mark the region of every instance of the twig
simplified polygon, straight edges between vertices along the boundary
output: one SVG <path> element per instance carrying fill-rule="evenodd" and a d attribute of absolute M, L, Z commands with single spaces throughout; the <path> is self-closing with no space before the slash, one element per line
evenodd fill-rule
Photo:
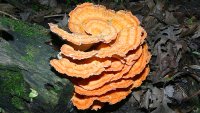
<path fill-rule="evenodd" d="M 168 82 L 174 79 L 175 78 L 183 75 L 192 77 L 194 79 L 199 82 L 200 82 L 200 78 L 197 74 L 186 71 L 180 71 L 182 72 L 178 72 L 171 77 L 171 79 L 167 80 Z M 169 76 L 164 76 L 167 77 Z"/>
<path fill-rule="evenodd" d="M 11 17 L 12 19 L 19 20 L 17 18 L 5 12 L 1 11 L 0 12 L 1 14 Z"/>
<path fill-rule="evenodd" d="M 196 96 L 200 95 L 200 90 L 196 92 L 190 96 L 183 99 L 183 101 L 187 101 Z"/>
<path fill-rule="evenodd" d="M 44 16 L 44 18 L 48 18 L 57 17 L 63 17 L 65 15 L 63 14 L 56 14 L 54 15 L 50 15 Z"/>

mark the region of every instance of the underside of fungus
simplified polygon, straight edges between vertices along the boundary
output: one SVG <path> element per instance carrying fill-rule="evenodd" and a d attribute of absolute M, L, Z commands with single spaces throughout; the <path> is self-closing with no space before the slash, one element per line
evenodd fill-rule
<path fill-rule="evenodd" d="M 138 19 L 130 12 L 121 10 L 116 12 L 112 10 L 107 9 L 103 6 L 99 5 L 95 5 L 91 3 L 84 3 L 77 6 L 74 10 L 70 12 L 69 16 L 70 16 L 68 23 L 69 28 L 72 33 L 70 33 L 60 28 L 55 24 L 49 23 L 50 29 L 51 31 L 59 36 L 68 43 L 62 45 L 59 56 L 62 56 L 58 59 L 54 59 L 50 61 L 51 66 L 53 66 L 55 70 L 62 74 L 66 74 L 74 85 L 74 94 L 71 100 L 73 104 L 79 109 L 90 109 L 97 110 L 102 108 L 105 103 L 114 104 L 126 98 L 126 96 L 130 94 L 132 89 L 136 87 L 139 87 L 146 78 L 150 70 L 148 65 L 151 55 L 148 51 L 148 47 L 145 41 L 147 34 L 145 30 L 141 27 Z"/>

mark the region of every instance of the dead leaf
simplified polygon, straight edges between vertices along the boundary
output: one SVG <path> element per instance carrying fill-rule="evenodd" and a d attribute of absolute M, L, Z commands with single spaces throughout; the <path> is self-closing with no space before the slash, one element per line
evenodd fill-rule
<path fill-rule="evenodd" d="M 155 4 L 154 0 L 145 0 L 145 1 L 147 5 L 150 10 L 154 10 L 152 9 L 154 8 L 156 4 Z"/>
<path fill-rule="evenodd" d="M 164 94 L 169 97 L 172 97 L 175 90 L 174 89 L 172 85 L 167 85 L 169 86 L 166 86 L 164 90 Z"/>
<path fill-rule="evenodd" d="M 68 29 L 65 27 L 68 27 L 68 18 L 66 14 L 64 15 L 62 20 L 55 20 L 58 22 L 58 26 L 64 29 Z"/>
<path fill-rule="evenodd" d="M 151 95 L 151 93 L 149 89 L 148 89 L 144 95 L 141 102 L 140 101 L 140 106 L 143 108 L 148 109 L 149 107 L 149 102 L 150 100 L 149 99 Z"/>
<path fill-rule="evenodd" d="M 200 37 L 200 25 L 198 26 L 196 31 L 192 37 L 192 39 L 195 39 Z"/>
<path fill-rule="evenodd" d="M 162 95 L 162 90 L 156 87 L 153 87 L 152 91 L 151 98 L 150 97 L 151 102 L 149 106 L 151 108 L 158 108 L 156 107 L 160 106 L 161 102 L 162 104 L 163 93 Z"/>
<path fill-rule="evenodd" d="M 198 28 L 197 24 L 193 24 L 191 25 L 186 26 L 188 27 L 184 27 L 183 26 L 182 31 L 180 35 L 180 37 L 185 37 L 189 35 L 195 34 L 197 30 L 197 26 Z"/>
<path fill-rule="evenodd" d="M 23 21 L 27 21 L 31 13 L 32 12 L 21 12 L 23 13 L 19 13 L 21 18 Z"/>
<path fill-rule="evenodd" d="M 165 12 L 165 20 L 164 20 L 166 24 L 170 25 L 177 24 L 178 24 L 178 22 L 176 18 L 174 16 L 172 12 L 166 11 Z"/>
<path fill-rule="evenodd" d="M 137 91 L 133 91 L 132 96 L 133 94 L 133 96 L 139 103 L 141 100 L 141 96 L 143 92 L 141 91 L 143 90 L 139 90 Z"/>
<path fill-rule="evenodd" d="M 170 107 L 166 104 L 172 102 L 165 96 L 164 97 L 161 104 L 159 105 L 161 106 L 159 106 L 153 111 L 150 113 L 177 113 L 175 111 L 170 108 L 168 108 Z"/>
<path fill-rule="evenodd" d="M 190 65 L 189 67 L 193 69 L 200 70 L 200 65 Z"/>

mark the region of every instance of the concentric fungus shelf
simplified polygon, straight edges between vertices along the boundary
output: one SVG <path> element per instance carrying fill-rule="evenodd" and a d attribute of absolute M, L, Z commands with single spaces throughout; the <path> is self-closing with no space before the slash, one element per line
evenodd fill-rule
<path fill-rule="evenodd" d="M 95 5 L 91 3 L 84 3 L 77 6 L 74 10 L 70 12 L 69 16 L 70 16 L 68 23 L 70 29 L 72 33 L 68 33 L 68 32 L 60 28 L 55 24 L 50 23 L 49 26 L 51 31 L 61 37 L 61 38 L 67 42 L 61 48 L 60 55 L 63 58 L 55 59 L 51 60 L 50 63 L 59 73 L 66 74 L 74 85 L 74 94 L 71 100 L 74 106 L 82 110 L 87 109 L 91 109 L 96 110 L 101 109 L 104 105 L 104 103 L 114 104 L 126 98 L 130 94 L 132 89 L 136 87 L 139 87 L 146 78 L 150 70 L 148 65 L 151 55 L 148 51 L 148 47 L 145 41 L 147 34 L 145 30 L 140 26 L 140 23 L 136 16 L 135 16 L 130 12 L 121 10 L 116 12 L 105 7 L 101 5 Z"/>

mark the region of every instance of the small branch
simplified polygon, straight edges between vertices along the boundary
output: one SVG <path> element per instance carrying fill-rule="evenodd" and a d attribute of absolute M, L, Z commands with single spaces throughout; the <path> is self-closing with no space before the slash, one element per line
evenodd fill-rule
<path fill-rule="evenodd" d="M 5 12 L 1 11 L 0 12 L 1 14 L 11 17 L 12 19 L 19 20 L 17 18 Z"/>
<path fill-rule="evenodd" d="M 183 101 L 187 101 L 196 96 L 200 95 L 200 90 L 196 92 L 190 96 L 183 99 Z"/>
<path fill-rule="evenodd" d="M 65 15 L 63 14 L 57 14 L 55 15 L 50 15 L 44 16 L 44 18 L 48 18 L 57 17 L 63 17 Z"/>
<path fill-rule="evenodd" d="M 198 75 L 194 74 L 190 74 L 191 76 L 199 82 L 200 82 L 200 77 Z"/>

